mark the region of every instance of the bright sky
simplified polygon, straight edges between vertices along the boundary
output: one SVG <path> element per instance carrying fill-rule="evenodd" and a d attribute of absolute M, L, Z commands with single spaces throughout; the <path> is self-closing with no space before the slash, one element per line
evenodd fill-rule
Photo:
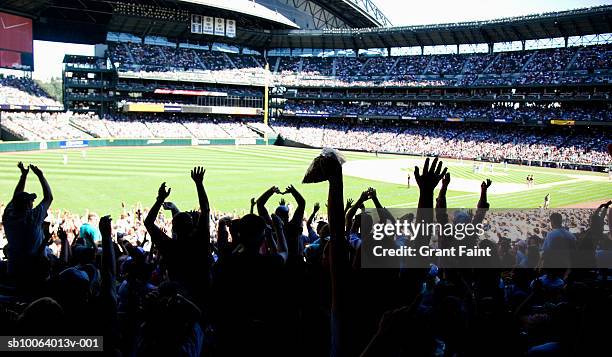
<path fill-rule="evenodd" d="M 485 0 L 373 0 L 395 26 L 408 25 L 415 25 L 469 21 L 484 20 L 572 9 L 611 4 L 612 0 L 506 0 L 502 1 Z M 67 44 L 39 41 L 34 41 L 35 72 L 33 78 L 46 80 L 52 77 L 61 77 L 61 64 L 65 54 L 94 55 L 94 46 Z"/>

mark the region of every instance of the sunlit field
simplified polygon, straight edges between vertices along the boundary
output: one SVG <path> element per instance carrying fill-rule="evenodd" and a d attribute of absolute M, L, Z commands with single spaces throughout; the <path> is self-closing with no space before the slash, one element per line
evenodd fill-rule
<path fill-rule="evenodd" d="M 196 192 L 189 176 L 190 169 L 197 164 L 206 167 L 205 183 L 213 208 L 221 211 L 248 210 L 250 198 L 258 196 L 273 184 L 282 189 L 292 183 L 307 199 L 307 213 L 315 202 L 326 202 L 327 185 L 323 184 L 305 185 L 300 183 L 311 159 L 318 155 L 319 150 L 266 146 L 202 146 L 197 147 L 162 147 L 98 148 L 37 152 L 5 153 L 0 156 L 0 202 L 8 203 L 20 172 L 16 166 L 18 161 L 39 165 L 48 177 L 55 197 L 52 207 L 66 209 L 75 212 L 84 212 L 89 209 L 100 214 L 119 213 L 123 201 L 129 208 L 140 202 L 146 207 L 153 204 L 159 184 L 165 180 L 172 191 L 170 199 L 182 209 L 191 209 L 197 206 Z M 493 208 L 535 208 L 541 205 L 546 194 L 551 193 L 551 207 L 583 206 L 612 198 L 612 183 L 606 174 L 578 171 L 515 166 L 511 165 L 505 168 L 500 164 L 495 164 L 491 173 L 487 163 L 481 172 L 473 173 L 473 163 L 446 159 L 453 180 L 448 195 L 448 205 L 452 207 L 474 207 L 478 199 L 478 186 L 481 179 L 490 178 L 494 181 L 489 199 Z M 369 179 L 368 172 L 361 173 L 346 169 L 345 174 L 345 198 L 357 198 L 361 191 L 371 186 L 377 189 L 381 202 L 387 207 L 415 207 L 418 197 L 418 190 L 413 178 L 409 189 L 404 179 Z M 369 153 L 344 152 L 348 161 L 345 167 L 353 162 L 353 167 L 387 167 L 404 175 L 412 172 L 414 164 L 423 162 L 424 158 L 395 155 L 376 155 Z M 25 189 L 40 194 L 40 188 L 35 176 L 30 175 Z M 525 176 L 533 174 L 536 182 L 534 188 L 526 188 Z M 274 205 L 281 197 L 275 196 L 269 204 Z M 62 155 L 67 155 L 68 163 L 64 164 Z M 291 203 L 292 198 L 286 195 L 285 199 Z"/>

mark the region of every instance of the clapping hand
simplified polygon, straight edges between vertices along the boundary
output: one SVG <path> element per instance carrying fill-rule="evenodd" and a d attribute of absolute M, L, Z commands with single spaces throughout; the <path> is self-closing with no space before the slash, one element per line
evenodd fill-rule
<path fill-rule="evenodd" d="M 29 166 L 26 168 L 21 161 L 17 165 L 21 172 L 21 175 L 26 176 L 29 172 L 30 167 Z"/>
<path fill-rule="evenodd" d="M 39 177 L 42 176 L 43 173 L 42 172 L 37 166 L 30 164 L 29 167 L 35 175 Z"/>
<path fill-rule="evenodd" d="M 162 202 L 166 200 L 169 196 L 171 192 L 171 188 L 167 188 L 167 191 L 166 188 L 166 182 L 163 182 L 160 186 L 158 193 L 157 200 Z"/>

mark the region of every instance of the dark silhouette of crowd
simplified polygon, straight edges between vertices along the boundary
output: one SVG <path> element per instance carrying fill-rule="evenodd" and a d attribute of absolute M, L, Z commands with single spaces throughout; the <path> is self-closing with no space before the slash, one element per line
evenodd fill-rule
<path fill-rule="evenodd" d="M 1 335 L 104 336 L 104 351 L 111 355 L 258 356 L 541 356 L 600 355 L 605 348 L 612 298 L 608 276 L 612 246 L 610 234 L 604 232 L 612 217 L 608 202 L 589 212 L 588 229 L 575 235 L 567 231 L 563 215 L 553 213 L 539 235 L 526 236 L 514 243 L 507 239 L 473 241 L 476 245 L 493 247 L 495 261 L 510 260 L 512 268 L 449 269 L 432 258 L 430 268 L 368 269 L 362 261 L 362 250 L 373 244 L 369 234 L 374 222 L 396 222 L 374 188 L 366 188 L 360 196 L 345 201 L 341 154 L 326 148 L 309 166 L 302 183 L 327 186 L 326 219 L 317 218 L 319 202 L 306 220 L 307 202 L 294 185 L 282 190 L 275 185 L 250 202 L 251 212 L 236 218 L 215 216 L 208 198 L 204 168 L 197 166 L 190 172 L 198 210 L 181 211 L 170 201 L 173 190 L 162 182 L 149 210 L 139 208 L 131 219 L 144 225 L 148 234 L 142 241 L 132 245 L 109 216 L 92 216 L 77 232 L 60 226 L 52 233 L 45 218 L 53 200 L 52 187 L 39 167 L 19 163 L 20 176 L 12 198 L 3 213 L 2 222 L 8 243 L 1 267 Z M 415 167 L 414 174 L 419 195 L 416 221 L 482 222 L 487 216 L 489 180 L 482 183 L 475 213 L 446 216 L 446 191 L 452 177 L 440 160 L 427 158 L 422 168 Z M 24 191 L 27 178 L 36 175 L 44 195 L 35 206 L 36 195 Z M 573 251 L 585 268 L 564 268 L 559 252 Z M 432 246 L 431 236 L 419 235 L 414 242 Z M 48 245 L 57 240 L 60 247 L 58 255 L 49 253 Z M 364 207 L 377 207 L 379 219 Z M 170 219 L 159 213 L 162 209 L 173 213 Z"/>

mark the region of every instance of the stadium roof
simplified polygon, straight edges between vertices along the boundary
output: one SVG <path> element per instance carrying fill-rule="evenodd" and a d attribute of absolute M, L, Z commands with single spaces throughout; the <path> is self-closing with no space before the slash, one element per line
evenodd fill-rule
<path fill-rule="evenodd" d="M 342 17 L 347 23 L 356 28 L 374 27 L 378 27 L 382 26 L 386 27 L 391 26 L 391 23 L 381 10 L 370 0 L 313 0 L 318 4 L 323 7 Z"/>
<path fill-rule="evenodd" d="M 176 0 L 179 2 L 189 3 L 209 7 L 216 8 L 240 14 L 253 16 L 269 20 L 270 22 L 274 22 L 297 29 L 299 26 L 277 11 L 274 11 L 251 0 L 225 0 L 221 1 L 217 0 Z"/>
<path fill-rule="evenodd" d="M 579 36 L 612 32 L 612 5 L 597 7 L 484 21 L 430 25 L 377 28 L 351 29 L 273 31 L 268 47 L 275 48 L 353 49 L 447 45 L 506 42 L 548 38 Z"/>
<path fill-rule="evenodd" d="M 262 9 L 255 10 L 268 17 L 248 14 L 244 8 L 239 15 L 232 7 L 231 2 L 208 0 L 139 0 L 140 4 L 168 9 L 178 14 L 176 19 L 156 18 L 116 12 L 119 1 L 95 0 L 1 0 L 0 10 L 34 18 L 34 39 L 41 40 L 93 44 L 106 42 L 106 32 L 126 32 L 139 36 L 156 35 L 182 41 L 211 42 L 225 41 L 231 44 L 253 48 L 304 48 L 327 49 L 357 49 L 491 43 L 612 33 L 612 5 L 550 13 L 485 21 L 402 27 L 375 27 L 355 29 L 308 30 L 290 30 L 295 27 L 281 22 L 282 18 Z M 202 9 L 212 16 L 236 18 L 238 29 L 236 37 L 232 39 L 190 34 L 188 13 L 204 13 Z M 361 0 L 310 0 L 336 8 L 332 11 L 342 11 L 342 7 Z M 215 3 L 212 8 L 207 3 Z"/>

